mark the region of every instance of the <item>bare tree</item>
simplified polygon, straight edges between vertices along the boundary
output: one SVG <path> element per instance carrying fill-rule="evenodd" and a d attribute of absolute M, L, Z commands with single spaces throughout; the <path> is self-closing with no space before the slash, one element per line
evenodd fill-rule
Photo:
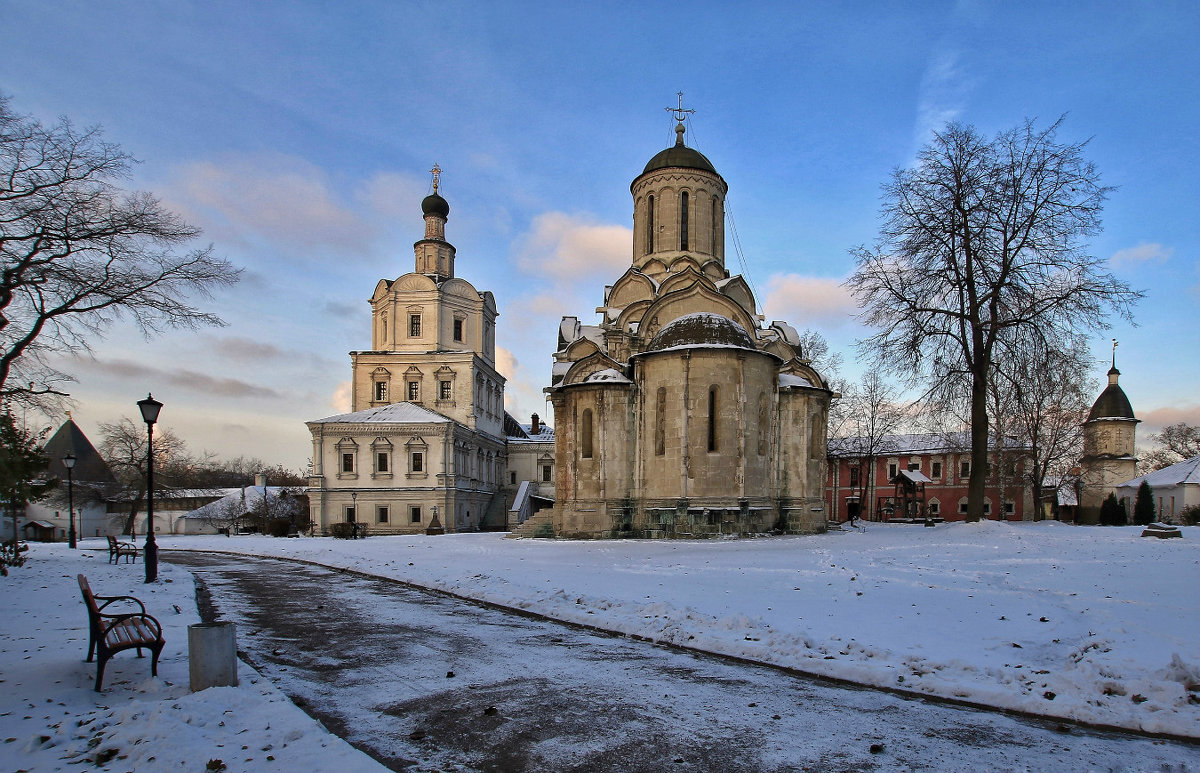
<path fill-rule="evenodd" d="M 1053 477 L 1061 485 L 1082 454 L 1084 424 L 1096 389 L 1089 375 L 1091 364 L 1084 338 L 1078 337 L 1054 344 L 1037 337 L 1014 342 L 1005 348 L 1005 356 L 996 361 L 990 391 L 1001 396 L 993 400 L 996 407 L 993 417 L 995 437 L 1014 439 L 1022 454 L 1028 454 L 1030 466 L 1021 477 L 1032 489 L 1035 517 L 1040 518 L 1047 492 L 1043 491 L 1044 482 Z M 1008 469 L 1009 460 L 1001 453 L 1004 471 Z"/>
<path fill-rule="evenodd" d="M 860 319 L 880 331 L 859 344 L 877 365 L 903 375 L 912 386 L 924 382 L 932 395 L 948 392 L 968 395 L 970 408 L 971 457 L 967 521 L 979 521 L 983 516 L 989 442 L 988 385 L 1006 343 L 1028 335 L 1053 339 L 1106 326 L 1109 312 L 1130 318 L 1130 305 L 1142 296 L 1105 270 L 1102 261 L 1087 253 L 1086 239 L 1099 232 L 1101 207 L 1110 189 L 1101 186 L 1096 168 L 1082 156 L 1086 143 L 1060 143 L 1056 138 L 1061 119 L 1045 129 L 1036 129 L 1032 120 L 987 140 L 971 126 L 951 123 L 920 151 L 915 168 L 897 170 L 884 188 L 883 226 L 878 246 L 856 248 L 857 270 L 846 282 L 862 309 Z"/>
<path fill-rule="evenodd" d="M 832 383 L 839 380 L 840 372 L 843 362 L 843 358 L 841 352 L 833 352 L 824 336 L 818 331 L 807 328 L 798 334 L 803 356 L 809 360 L 812 367 L 817 370 L 827 382 Z"/>
<path fill-rule="evenodd" d="M 847 459 L 857 472 L 860 506 L 865 517 L 870 521 L 874 516 L 874 502 L 877 483 L 875 479 L 875 461 L 881 455 L 895 449 L 895 434 L 900 430 L 908 415 L 905 407 L 900 401 L 900 393 L 896 388 L 888 384 L 875 371 L 865 373 L 858 384 L 849 383 L 843 386 L 842 398 L 838 403 L 838 413 L 830 432 L 838 436 L 830 440 L 830 456 L 839 459 Z"/>
<path fill-rule="evenodd" d="M 202 523 L 227 536 L 231 536 L 237 524 L 247 512 L 247 506 L 244 489 L 239 497 L 227 497 L 204 506 L 197 511 L 197 515 Z"/>
<path fill-rule="evenodd" d="M 103 140 L 99 128 L 76 129 L 66 117 L 49 126 L 11 111 L 8 98 L 0 95 L 0 397 L 43 405 L 65 396 L 59 386 L 71 378 L 50 365 L 48 355 L 85 349 L 119 317 L 131 319 L 148 335 L 170 327 L 190 328 L 223 324 L 217 316 L 201 311 L 188 300 L 236 282 L 241 270 L 214 256 L 210 248 L 178 252 L 200 232 L 167 210 L 149 192 L 126 193 L 115 184 L 128 176 L 134 160 L 117 145 Z"/>
<path fill-rule="evenodd" d="M 122 418 L 117 424 L 105 423 L 100 425 L 101 441 L 97 449 L 119 482 L 132 497 L 129 511 L 122 526 L 122 533 L 132 534 L 137 514 L 146 494 L 147 462 L 147 433 L 144 425 L 138 424 L 128 418 Z M 153 447 L 155 470 L 167 469 L 174 460 L 186 454 L 186 444 L 169 428 L 160 428 L 155 434 Z M 170 479 L 166 475 L 156 478 L 155 492 Z"/>
<path fill-rule="evenodd" d="M 1139 453 L 1138 473 L 1143 474 L 1167 467 L 1187 459 L 1200 455 L 1200 427 L 1192 426 L 1183 421 L 1166 427 L 1159 433 L 1150 435 L 1147 439 L 1159 446 L 1149 451 L 1143 451 Z"/>

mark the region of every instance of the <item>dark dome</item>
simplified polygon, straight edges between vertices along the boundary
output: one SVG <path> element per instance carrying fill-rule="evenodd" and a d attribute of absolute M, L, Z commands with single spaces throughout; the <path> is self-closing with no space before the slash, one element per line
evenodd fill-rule
<path fill-rule="evenodd" d="M 1100 419 L 1135 419 L 1133 409 L 1126 395 L 1119 385 L 1111 382 L 1095 402 L 1088 417 L 1088 421 Z"/>
<path fill-rule="evenodd" d="M 682 144 L 676 144 L 675 146 L 662 150 L 649 161 L 643 170 L 643 174 L 656 170 L 670 167 L 697 169 L 718 174 L 715 168 L 707 158 L 699 152 Z"/>
<path fill-rule="evenodd" d="M 754 344 L 746 330 L 737 322 L 717 314 L 701 312 L 686 315 L 674 320 L 664 327 L 654 338 L 648 347 L 648 351 L 669 349 L 674 347 L 695 346 L 733 347 L 747 349 L 755 349 Z"/>
<path fill-rule="evenodd" d="M 433 193 L 423 199 L 421 206 L 424 215 L 436 214 L 444 219 L 448 217 L 449 209 L 449 203 L 437 193 Z"/>

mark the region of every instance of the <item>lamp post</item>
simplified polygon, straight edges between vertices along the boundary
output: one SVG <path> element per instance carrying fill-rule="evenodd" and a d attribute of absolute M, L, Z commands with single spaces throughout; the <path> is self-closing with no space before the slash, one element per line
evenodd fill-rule
<path fill-rule="evenodd" d="M 349 519 L 352 525 L 352 539 L 357 539 L 357 511 L 356 506 L 357 492 L 352 492 L 352 506 Z"/>
<path fill-rule="evenodd" d="M 151 583 L 157 579 L 157 571 L 158 559 L 155 538 L 153 501 L 153 428 L 163 404 L 153 399 L 152 395 L 148 393 L 147 398 L 137 403 L 148 430 L 147 459 L 147 522 L 144 563 L 145 569 L 145 583 Z"/>
<path fill-rule="evenodd" d="M 68 498 L 69 520 L 68 540 L 70 549 L 76 549 L 77 543 L 73 506 L 73 469 L 76 463 L 77 459 L 70 451 L 62 458 L 62 464 L 66 468 L 68 476 Z"/>

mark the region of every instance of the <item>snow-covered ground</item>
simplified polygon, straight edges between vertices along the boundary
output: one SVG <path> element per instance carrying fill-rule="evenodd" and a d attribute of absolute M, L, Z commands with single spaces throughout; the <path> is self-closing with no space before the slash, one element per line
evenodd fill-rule
<path fill-rule="evenodd" d="M 687 542 L 506 540 L 499 534 L 385 537 L 356 541 L 251 537 L 162 537 L 161 549 L 206 549 L 295 558 L 387 577 L 574 622 L 859 682 L 1106 725 L 1200 738 L 1200 529 L 1184 528 L 1184 539 L 1139 538 L 1140 529 L 989 523 L 921 527 L 876 525 L 818 536 Z M 233 770 L 267 770 L 283 765 L 353 771 L 376 769 L 375 763 L 329 735 L 245 666 L 241 686 L 188 693 L 186 625 L 198 621 L 188 572 L 164 562 L 157 584 L 142 584 L 142 566 L 106 565 L 106 552 L 70 551 L 63 545 L 32 545 L 29 563 L 0 580 L 6 609 L 0 635 L 0 747 L 18 770 L 66 770 L 72 761 L 113 752 L 128 770 L 202 769 L 209 759 L 221 759 Z M 86 617 L 74 578 L 85 572 L 97 594 L 137 594 L 167 627 L 159 679 L 150 678 L 148 663 L 122 652 L 110 663 L 102 696 L 90 689 L 95 664 L 81 663 L 86 647 Z"/>

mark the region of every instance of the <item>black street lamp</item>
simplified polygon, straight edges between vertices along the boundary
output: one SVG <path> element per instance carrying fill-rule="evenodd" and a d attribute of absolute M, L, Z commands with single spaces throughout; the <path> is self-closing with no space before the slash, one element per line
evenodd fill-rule
<path fill-rule="evenodd" d="M 148 393 L 147 398 L 137 403 L 148 429 L 147 460 L 147 534 L 144 552 L 145 582 L 150 583 L 157 579 L 157 571 L 158 559 L 155 538 L 153 502 L 153 428 L 163 404 L 157 401 Z"/>
<path fill-rule="evenodd" d="M 69 519 L 68 541 L 70 549 L 76 549 L 77 543 L 73 506 L 73 469 L 76 463 L 77 459 L 70 451 L 62 458 L 62 464 L 66 468 L 68 475 L 68 497 Z"/>
<path fill-rule="evenodd" d="M 352 497 L 352 507 L 349 516 L 349 520 L 352 525 L 352 539 L 357 539 L 358 524 L 357 523 L 357 511 L 356 506 L 357 492 L 353 491 L 351 495 Z"/>

